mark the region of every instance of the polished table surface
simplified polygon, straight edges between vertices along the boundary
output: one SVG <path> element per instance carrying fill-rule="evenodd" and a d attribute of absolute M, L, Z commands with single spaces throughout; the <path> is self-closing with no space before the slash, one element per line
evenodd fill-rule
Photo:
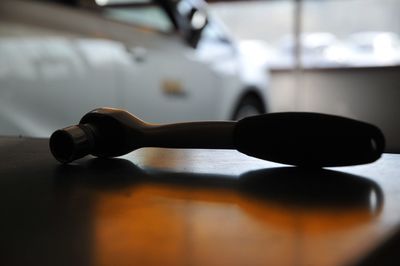
<path fill-rule="evenodd" d="M 46 139 L 4 138 L 0 139 L 0 211 L 0 260 L 2 265 L 353 265 L 396 231 L 400 223 L 400 155 L 386 153 L 379 161 L 368 165 L 319 170 L 301 169 L 259 160 L 228 150 L 198 150 L 142 149 L 118 159 L 97 159 L 88 157 L 68 165 L 61 165 L 51 157 Z"/>

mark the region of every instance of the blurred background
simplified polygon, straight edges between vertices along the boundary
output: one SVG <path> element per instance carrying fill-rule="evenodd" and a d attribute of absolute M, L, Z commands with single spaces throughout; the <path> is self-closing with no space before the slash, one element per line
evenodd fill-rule
<path fill-rule="evenodd" d="M 19 135 L 39 137 L 48 137 L 55 129 L 77 123 L 82 115 L 96 107 L 109 106 L 126 109 L 144 120 L 157 123 L 176 122 L 191 120 L 217 120 L 240 119 L 247 116 L 268 112 L 293 111 L 310 111 L 341 115 L 374 123 L 384 131 L 387 139 L 387 152 L 400 152 L 400 126 L 398 122 L 400 115 L 400 16 L 400 2 L 396 0 L 295 0 L 225 1 L 177 0 L 162 1 L 140 0 L 3 0 L 0 4 L 0 135 Z"/>
<path fill-rule="evenodd" d="M 399 61 L 399 45 L 400 19 L 397 14 L 400 10 L 400 2 L 395 0 L 279 0 L 274 1 L 249 1 L 221 2 L 210 5 L 212 12 L 219 16 L 239 39 L 244 40 L 245 45 L 257 45 L 264 48 L 269 53 L 268 60 L 271 67 L 276 69 L 293 67 L 296 65 L 295 46 L 298 40 L 301 44 L 301 65 L 306 68 L 316 67 L 343 66 L 373 66 L 396 65 Z"/>

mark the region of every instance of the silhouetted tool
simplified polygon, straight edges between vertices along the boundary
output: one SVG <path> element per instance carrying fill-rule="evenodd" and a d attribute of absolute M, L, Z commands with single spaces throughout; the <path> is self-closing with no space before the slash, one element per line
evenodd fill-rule
<path fill-rule="evenodd" d="M 379 159 L 384 149 L 384 137 L 381 131 L 375 126 L 364 122 L 337 116 L 315 113 L 295 112 L 272 113 L 244 118 L 238 122 L 232 121 L 219 121 L 193 122 L 159 125 L 146 123 L 126 111 L 112 108 L 99 108 L 88 113 L 80 120 L 79 124 L 55 131 L 50 138 L 50 149 L 55 158 L 62 163 L 67 163 L 90 154 L 100 157 L 112 157 L 124 155 L 136 149 L 145 147 L 182 148 L 228 149 L 236 149 L 244 154 L 266 160 L 285 164 L 310 167 L 341 166 L 369 163 Z"/>

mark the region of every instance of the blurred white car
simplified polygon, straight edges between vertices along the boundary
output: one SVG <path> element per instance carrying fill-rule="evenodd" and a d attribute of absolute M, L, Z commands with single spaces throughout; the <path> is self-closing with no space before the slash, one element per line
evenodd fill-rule
<path fill-rule="evenodd" d="M 362 32 L 351 34 L 345 42 L 349 50 L 347 59 L 347 63 L 352 66 L 375 66 L 396 65 L 400 64 L 400 39 L 398 35 L 391 32 L 372 32 Z"/>
<path fill-rule="evenodd" d="M 311 68 L 332 67 L 339 66 L 341 63 L 326 56 L 326 52 L 330 47 L 335 45 L 338 43 L 338 39 L 332 33 L 324 32 L 309 32 L 300 34 L 301 66 L 305 68 Z M 276 49 L 276 53 L 269 60 L 269 64 L 271 68 L 292 68 L 296 66 L 295 49 L 295 40 L 293 35 L 286 35 L 277 42 Z"/>
<path fill-rule="evenodd" d="M 325 55 L 329 60 L 338 62 L 344 66 L 351 67 L 370 67 L 383 66 L 400 65 L 400 39 L 397 34 L 390 32 L 357 32 L 359 33 L 354 33 L 342 41 L 335 44 L 329 47 L 325 50 Z"/>
<path fill-rule="evenodd" d="M 245 55 L 221 23 L 215 18 L 208 15 L 205 4 L 200 0 L 162 1 L 140 0 L 24 0 L 1 0 L 0 5 L 0 135 L 17 134 L 46 137 L 55 129 L 78 122 L 81 116 L 92 109 L 101 106 L 110 106 L 124 108 L 146 121 L 159 123 L 192 120 L 226 120 L 266 112 L 267 106 L 268 72 L 264 64 L 253 64 Z"/>

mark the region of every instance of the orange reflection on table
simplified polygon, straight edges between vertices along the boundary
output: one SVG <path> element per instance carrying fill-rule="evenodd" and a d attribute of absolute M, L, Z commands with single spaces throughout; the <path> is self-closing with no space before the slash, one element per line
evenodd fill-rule
<path fill-rule="evenodd" d="M 99 194 L 95 210 L 95 265 L 281 265 L 335 265 L 343 263 L 356 254 L 366 250 L 371 237 L 364 232 L 379 210 L 371 211 L 368 205 L 357 205 L 347 208 L 332 206 L 316 206 L 300 205 L 269 198 L 258 197 L 248 191 L 234 188 L 193 186 L 171 184 L 167 183 L 145 182 L 125 187 L 119 190 Z"/>

